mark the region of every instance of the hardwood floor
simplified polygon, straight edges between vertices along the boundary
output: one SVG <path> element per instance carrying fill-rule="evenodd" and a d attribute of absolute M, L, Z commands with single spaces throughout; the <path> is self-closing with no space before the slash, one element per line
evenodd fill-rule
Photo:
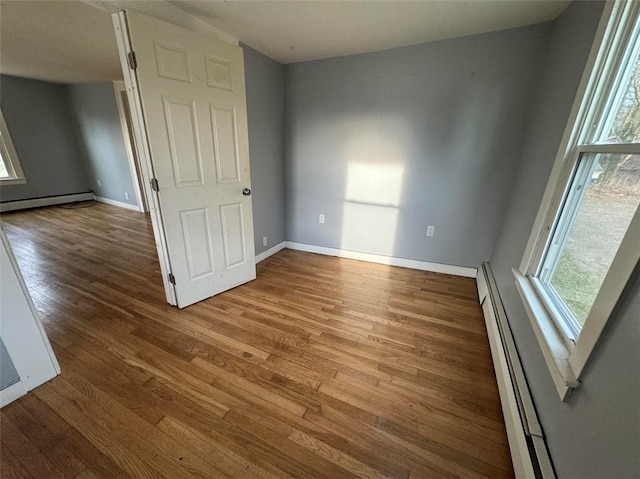
<path fill-rule="evenodd" d="M 368 478 L 513 477 L 513 473 L 486 333 L 474 280 L 286 250 L 259 264 L 257 280 L 181 311 L 166 305 L 150 225 L 145 215 L 101 204 L 85 209 L 46 208 L 2 215 L 3 223 L 61 366 L 63 374 L 1 410 L 1 477 L 68 478 L 123 477 L 280 478 Z"/>

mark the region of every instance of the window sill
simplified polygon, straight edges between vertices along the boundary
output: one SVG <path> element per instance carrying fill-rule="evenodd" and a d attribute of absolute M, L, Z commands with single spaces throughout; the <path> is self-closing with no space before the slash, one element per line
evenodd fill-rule
<path fill-rule="evenodd" d="M 26 178 L 1 178 L 0 180 L 0 184 L 1 186 L 12 185 L 24 184 L 28 183 Z"/>
<path fill-rule="evenodd" d="M 580 384 L 569 363 L 571 351 L 565 343 L 540 299 L 529 279 L 513 268 L 516 286 L 528 315 L 545 360 L 561 400 L 566 401 L 573 389 L 577 388 Z"/>

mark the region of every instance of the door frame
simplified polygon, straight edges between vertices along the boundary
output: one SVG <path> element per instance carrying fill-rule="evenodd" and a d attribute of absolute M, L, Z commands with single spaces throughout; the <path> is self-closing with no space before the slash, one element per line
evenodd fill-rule
<path fill-rule="evenodd" d="M 151 188 L 152 182 L 155 178 L 142 105 L 137 77 L 135 70 L 130 68 L 129 55 L 133 51 L 131 45 L 126 14 L 124 10 L 111 15 L 115 33 L 116 41 L 128 99 L 138 156 L 141 168 L 142 182 L 147 193 L 148 204 L 158 255 L 167 302 L 172 305 L 177 306 L 175 287 L 170 278 L 173 278 L 167 247 L 164 224 L 162 218 L 158 193 Z"/>
<path fill-rule="evenodd" d="M 120 122 L 125 144 L 125 148 L 129 164 L 134 191 L 138 205 L 140 211 L 145 213 L 149 211 L 147 204 L 148 191 L 145 189 L 146 183 L 142 181 L 141 168 L 138 159 L 137 148 L 135 144 L 135 138 L 131 136 L 130 131 L 133 133 L 133 125 L 130 124 L 131 110 L 123 101 L 122 94 L 127 92 L 125 82 L 123 81 L 114 81 L 113 86 Z"/>
<path fill-rule="evenodd" d="M 0 224 L 0 256 L 2 256 L 1 266 L 3 288 L 2 293 L 2 312 L 0 320 L 0 335 L 19 378 L 18 382 L 0 391 L 0 407 L 2 407 L 56 376 L 60 373 L 60 367 L 43 326 L 36 308 L 33 302 L 6 234 Z"/>

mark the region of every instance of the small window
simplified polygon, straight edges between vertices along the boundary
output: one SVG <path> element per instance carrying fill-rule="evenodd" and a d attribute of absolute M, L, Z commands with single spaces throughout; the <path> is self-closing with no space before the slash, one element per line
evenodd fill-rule
<path fill-rule="evenodd" d="M 21 166 L 2 112 L 0 110 L 0 184 L 22 184 L 27 182 Z"/>
<path fill-rule="evenodd" d="M 640 155 L 625 154 L 581 153 L 580 158 L 565 201 L 537 276 L 544 291 L 544 296 L 555 317 L 560 321 L 563 335 L 572 343 L 576 342 L 633 218 L 640 202 Z"/>
<path fill-rule="evenodd" d="M 640 257 L 640 21 L 638 2 L 618 1 L 607 5 L 591 58 L 591 68 L 584 80 L 564 142 L 559 153 L 520 269 L 516 273 L 516 281 L 559 392 L 564 400 L 569 390 L 578 386 L 580 375 L 624 286 Z"/>

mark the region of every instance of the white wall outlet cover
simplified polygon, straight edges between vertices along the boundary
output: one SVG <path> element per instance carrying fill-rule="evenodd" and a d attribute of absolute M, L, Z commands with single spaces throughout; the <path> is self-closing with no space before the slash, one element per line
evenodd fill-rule
<path fill-rule="evenodd" d="M 262 240 L 262 244 L 263 246 L 267 246 L 268 242 L 268 240 L 267 236 L 264 236 Z"/>
<path fill-rule="evenodd" d="M 324 224 L 325 222 L 325 215 L 323 214 L 319 214 L 318 218 L 318 222 L 321 224 Z"/>
<path fill-rule="evenodd" d="M 129 200 L 129 196 L 128 192 L 125 192 L 124 195 L 126 200 Z"/>
<path fill-rule="evenodd" d="M 101 184 L 101 181 L 99 180 L 97 180 L 97 186 L 99 187 L 103 186 Z"/>
<path fill-rule="evenodd" d="M 434 236 L 435 232 L 435 226 L 431 225 L 430 224 L 427 228 L 426 235 L 429 236 Z"/>

